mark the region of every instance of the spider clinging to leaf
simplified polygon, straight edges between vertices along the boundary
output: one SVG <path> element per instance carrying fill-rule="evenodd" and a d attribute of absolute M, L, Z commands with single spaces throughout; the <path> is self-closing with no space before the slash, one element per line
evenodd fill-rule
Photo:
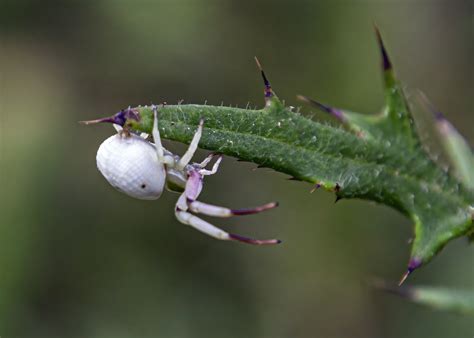
<path fill-rule="evenodd" d="M 104 141 L 99 147 L 96 158 L 98 169 L 110 184 L 120 191 L 134 198 L 148 200 L 154 200 L 160 197 L 165 187 L 170 191 L 181 193 L 175 208 L 175 216 L 180 222 L 188 225 L 216 239 L 238 241 L 250 244 L 263 245 L 281 243 L 277 239 L 262 240 L 254 239 L 227 233 L 193 214 L 200 214 L 218 217 L 228 217 L 242 215 L 254 214 L 277 207 L 277 203 L 273 202 L 257 207 L 246 209 L 231 209 L 201 202 L 197 199 L 203 187 L 203 180 L 205 176 L 216 174 L 223 156 L 218 156 L 210 171 L 206 167 L 217 154 L 211 154 L 200 163 L 191 163 L 191 159 L 197 149 L 202 133 L 204 122 L 202 118 L 188 148 L 182 157 L 172 153 L 162 146 L 158 125 L 158 107 L 154 105 L 151 107 L 153 114 L 153 128 L 152 132 L 154 144 L 148 141 L 144 135 L 138 135 L 130 131 L 127 121 L 140 119 L 138 112 L 130 107 L 118 113 L 111 117 L 82 122 L 86 124 L 105 123 L 112 123 L 118 132 Z"/>

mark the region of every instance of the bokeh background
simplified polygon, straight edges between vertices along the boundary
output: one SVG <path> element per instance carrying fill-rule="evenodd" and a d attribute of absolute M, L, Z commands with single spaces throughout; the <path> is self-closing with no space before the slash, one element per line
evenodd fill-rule
<path fill-rule="evenodd" d="M 334 195 L 321 191 L 310 194 L 310 184 L 288 181 L 284 175 L 226 157 L 219 174 L 208 178 L 201 200 L 241 208 L 278 199 L 280 208 L 264 214 L 229 220 L 215 220 L 216 224 L 237 233 L 266 238 L 277 237 L 285 242 L 277 247 L 258 247 L 215 241 L 175 221 L 172 211 L 177 195 L 168 193 L 155 202 L 134 200 L 110 188 L 95 167 L 95 153 L 100 143 L 114 131 L 108 126 L 81 127 L 76 121 L 109 115 L 129 105 L 174 102 L 244 105 L 262 105 L 262 84 L 252 57 L 258 54 L 278 95 L 296 107 L 295 94 L 303 93 L 340 107 L 375 113 L 383 102 L 378 53 L 372 26 L 374 21 L 380 27 L 397 71 L 408 88 L 421 88 L 472 143 L 474 139 L 473 90 L 473 6 L 471 1 L 256 1 L 249 3 L 241 1 L 53 1 L 1 0 L 0 21 L 1 204 L 0 241 L 0 337 L 177 337 L 246 337 L 250 338 L 311 337 L 471 337 L 474 333 L 472 318 L 427 309 L 372 289 L 367 283 L 373 276 L 396 282 L 406 267 L 412 230 L 410 222 L 392 209 L 363 201 L 344 200 L 334 205 Z M 426 284 L 470 289 L 474 288 L 474 251 L 463 238 L 449 244 L 433 262 L 413 275 L 407 283 L 414 285 Z M 184 145 L 166 142 L 171 151 L 182 152 Z M 315 113 L 314 119 L 327 120 L 321 113 Z"/>

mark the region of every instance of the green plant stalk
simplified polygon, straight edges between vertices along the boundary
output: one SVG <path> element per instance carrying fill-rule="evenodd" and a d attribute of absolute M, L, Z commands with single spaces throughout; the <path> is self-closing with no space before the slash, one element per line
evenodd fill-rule
<path fill-rule="evenodd" d="M 201 118 L 205 120 L 204 131 L 200 143 L 201 148 L 228 155 L 285 173 L 296 179 L 309 182 L 335 192 L 338 198 L 360 198 L 388 205 L 407 215 L 415 223 L 415 234 L 407 271 L 402 281 L 415 269 L 428 262 L 451 240 L 466 234 L 473 229 L 474 191 L 432 161 L 421 145 L 401 86 L 396 77 L 378 31 L 377 35 L 382 54 L 386 104 L 380 115 L 370 116 L 349 112 L 329 107 L 307 98 L 303 99 L 334 115 L 349 126 L 355 133 L 313 121 L 293 111 L 282 103 L 273 92 L 264 73 L 266 106 L 259 110 L 207 105 L 169 105 L 159 108 L 159 127 L 162 138 L 189 144 Z M 112 117 L 91 122 L 112 122 L 140 132 L 152 133 L 153 115 L 151 107 L 139 107 L 126 109 Z"/>
<path fill-rule="evenodd" d="M 162 138 L 189 143 L 201 118 L 205 119 L 205 127 L 200 143 L 201 148 L 225 154 L 288 174 L 296 179 L 320 185 L 328 190 L 335 192 L 338 198 L 361 198 L 389 205 L 409 216 L 415 223 L 415 235 L 409 267 L 412 270 L 427 262 L 450 240 L 466 234 L 472 226 L 471 207 L 474 203 L 474 195 L 419 151 L 409 153 L 392 145 L 389 141 L 383 142 L 373 139 L 364 139 L 342 129 L 329 126 L 308 119 L 287 109 L 275 99 L 272 104 L 261 110 L 252 110 L 201 105 L 171 105 L 160 108 L 159 125 Z M 152 109 L 145 107 L 134 108 L 142 116 L 140 121 L 130 121 L 131 127 L 137 131 L 152 133 Z"/>

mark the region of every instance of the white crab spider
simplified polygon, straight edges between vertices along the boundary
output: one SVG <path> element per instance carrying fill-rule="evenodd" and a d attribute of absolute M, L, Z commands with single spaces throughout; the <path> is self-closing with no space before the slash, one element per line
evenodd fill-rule
<path fill-rule="evenodd" d="M 176 218 L 181 222 L 219 240 L 231 240 L 260 245 L 265 244 L 276 244 L 281 241 L 275 239 L 265 240 L 259 240 L 228 233 L 203 220 L 192 213 L 220 217 L 230 217 L 236 215 L 244 215 L 258 213 L 276 207 L 277 203 L 273 202 L 254 208 L 236 210 L 204 203 L 197 200 L 202 189 L 204 176 L 215 174 L 223 157 L 218 157 L 211 170 L 205 169 L 215 155 L 211 154 L 200 163 L 190 163 L 192 157 L 197 149 L 203 127 L 202 119 L 188 148 L 182 158 L 165 149 L 162 145 L 158 126 L 157 107 L 153 106 L 154 119 L 153 128 L 153 136 L 155 144 L 148 141 L 143 136 L 139 136 L 122 129 L 117 124 L 113 125 L 119 132 L 104 141 L 100 146 L 97 153 L 97 165 L 99 170 L 110 184 L 120 191 L 134 198 L 149 200 L 159 199 L 165 186 L 168 190 L 181 193 L 175 208 Z M 108 118 L 85 123 L 114 122 Z"/>

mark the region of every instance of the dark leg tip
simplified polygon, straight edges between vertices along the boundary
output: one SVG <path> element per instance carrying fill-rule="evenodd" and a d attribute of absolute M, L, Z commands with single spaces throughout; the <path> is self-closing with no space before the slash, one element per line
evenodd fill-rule
<path fill-rule="evenodd" d="M 278 202 L 272 202 L 267 204 L 253 208 L 245 209 L 235 209 L 231 211 L 233 215 L 241 216 L 242 215 L 248 215 L 262 212 L 267 210 L 272 209 L 278 206 Z"/>
<path fill-rule="evenodd" d="M 276 239 L 265 240 L 261 240 L 249 238 L 242 236 L 234 234 L 229 234 L 229 238 L 232 240 L 254 245 L 273 245 L 281 243 L 281 241 Z"/>

